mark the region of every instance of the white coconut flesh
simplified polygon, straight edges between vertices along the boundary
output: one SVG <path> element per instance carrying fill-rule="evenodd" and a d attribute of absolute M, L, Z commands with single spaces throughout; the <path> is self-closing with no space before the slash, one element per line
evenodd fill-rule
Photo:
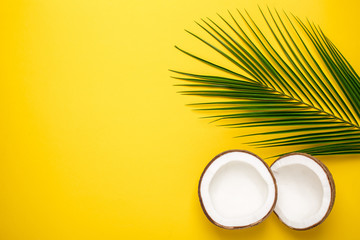
<path fill-rule="evenodd" d="M 276 180 L 278 191 L 278 199 L 274 211 L 283 223 L 294 229 L 303 230 L 311 228 L 321 223 L 331 211 L 334 202 L 335 194 L 335 189 L 333 180 L 331 175 L 327 168 L 317 160 L 308 155 L 295 153 L 282 157 L 273 163 L 271 168 Z"/>
<path fill-rule="evenodd" d="M 232 150 L 220 154 L 213 159 L 205 169 L 200 180 L 199 187 L 199 197 L 204 211 L 210 221 L 221 227 L 231 229 L 249 227 L 257 224 L 264 220 L 271 212 L 275 206 L 276 196 L 276 187 L 274 178 L 265 162 L 256 156 L 246 151 Z"/>

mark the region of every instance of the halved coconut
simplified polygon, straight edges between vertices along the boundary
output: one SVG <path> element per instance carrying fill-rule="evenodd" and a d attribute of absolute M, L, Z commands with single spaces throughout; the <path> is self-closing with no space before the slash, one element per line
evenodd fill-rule
<path fill-rule="evenodd" d="M 198 192 L 202 208 L 208 219 L 217 226 L 228 229 L 235 229 L 249 227 L 253 226 L 263 221 L 274 209 L 277 196 L 277 190 L 274 177 L 271 172 L 267 164 L 257 156 L 247 151 L 237 150 L 230 150 L 217 155 L 206 167 L 201 176 L 199 184 Z"/>
<path fill-rule="evenodd" d="M 274 211 L 281 221 L 291 228 L 298 230 L 304 230 L 312 228 L 323 222 L 330 212 L 333 206 L 335 198 L 335 185 L 331 174 L 324 164 L 310 155 L 299 153 L 293 153 L 281 157 L 272 164 L 271 169 L 276 179 L 278 190 L 278 199 Z"/>

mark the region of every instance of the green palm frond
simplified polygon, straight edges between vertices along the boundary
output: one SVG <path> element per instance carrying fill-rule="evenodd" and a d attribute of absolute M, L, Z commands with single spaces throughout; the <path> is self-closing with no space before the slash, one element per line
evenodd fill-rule
<path fill-rule="evenodd" d="M 175 71 L 175 78 L 186 82 L 178 85 L 192 88 L 181 92 L 182 94 L 200 96 L 213 98 L 214 101 L 192 104 L 200 110 L 214 113 L 207 116 L 217 121 L 223 121 L 222 126 L 234 128 L 247 128 L 266 129 L 245 136 L 268 136 L 264 139 L 249 143 L 261 147 L 270 147 L 304 145 L 298 150 L 314 155 L 343 154 L 351 154 L 360 153 L 360 78 L 345 58 L 335 46 L 325 35 L 320 27 L 308 21 L 304 22 L 295 16 L 270 10 L 266 13 L 260 9 L 267 28 L 261 29 L 245 10 L 245 15 L 239 11 L 235 15 L 229 12 L 229 20 L 219 15 L 219 24 L 210 19 L 197 23 L 208 36 L 209 40 L 190 32 L 189 33 L 222 57 L 224 63 L 217 63 L 210 61 L 177 47 L 183 53 L 219 71 L 218 75 L 207 75 Z"/>

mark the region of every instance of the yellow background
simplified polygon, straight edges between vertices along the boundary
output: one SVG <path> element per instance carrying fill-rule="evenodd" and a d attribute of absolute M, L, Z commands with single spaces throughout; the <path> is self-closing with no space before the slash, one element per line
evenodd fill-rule
<path fill-rule="evenodd" d="M 281 153 L 281 149 L 257 149 L 241 144 L 245 140 L 232 138 L 239 132 L 210 124 L 185 104 L 193 102 L 194 98 L 179 95 L 167 69 L 206 71 L 206 67 L 198 64 L 175 49 L 174 44 L 195 51 L 199 43 L 182 29 L 200 31 L 193 21 L 205 17 L 216 18 L 217 11 L 225 15 L 227 9 L 246 8 L 256 15 L 257 4 L 283 9 L 313 20 L 320 25 L 356 69 L 360 72 L 359 21 L 360 2 L 356 1 L 318 0 L 231 1 L 227 0 L 154 0 L 150 1 L 98 0 L 26 0 L 20 1 L 0 1 L 0 240 L 116 239 L 360 239 L 360 230 L 358 226 L 360 195 L 359 186 L 360 156 L 328 156 L 320 157 L 333 174 L 337 189 L 337 195 L 333 211 L 323 224 L 312 230 L 300 232 L 287 228 L 273 214 L 263 223 L 253 228 L 234 231 L 220 229 L 209 222 L 201 210 L 197 195 L 198 179 L 205 165 L 217 154 L 225 150 L 237 148 L 250 150 L 264 158 Z M 206 54 L 200 47 L 197 53 Z"/>

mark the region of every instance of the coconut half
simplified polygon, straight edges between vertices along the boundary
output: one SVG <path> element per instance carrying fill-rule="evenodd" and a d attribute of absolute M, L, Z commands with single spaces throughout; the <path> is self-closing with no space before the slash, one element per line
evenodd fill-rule
<path fill-rule="evenodd" d="M 323 222 L 330 212 L 333 206 L 335 198 L 335 185 L 331 174 L 324 164 L 310 155 L 299 153 L 292 153 L 281 157 L 271 165 L 271 169 L 275 177 L 278 189 L 278 198 L 274 211 L 281 221 L 289 227 L 298 230 L 304 230 L 312 228 Z"/>
<path fill-rule="evenodd" d="M 206 167 L 201 176 L 198 191 L 200 202 L 203 210 L 208 219 L 217 226 L 228 229 L 236 229 L 250 227 L 255 225 L 261 222 L 273 211 L 277 197 L 277 190 L 274 177 L 266 163 L 257 156 L 247 151 L 237 150 L 230 150 L 217 155 Z"/>

